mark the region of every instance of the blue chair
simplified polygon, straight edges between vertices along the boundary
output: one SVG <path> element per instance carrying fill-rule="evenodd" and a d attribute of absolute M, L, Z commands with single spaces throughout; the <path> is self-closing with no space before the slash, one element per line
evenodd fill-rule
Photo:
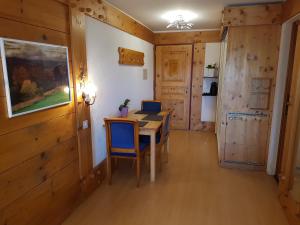
<path fill-rule="evenodd" d="M 112 118 L 110 119 L 104 119 L 105 123 L 106 130 L 107 150 L 107 173 L 110 185 L 112 181 L 112 164 L 111 162 L 113 158 L 124 158 L 131 159 L 136 161 L 137 186 L 139 186 L 140 182 L 140 172 L 141 156 L 145 151 L 149 149 L 149 144 L 139 141 L 139 126 L 138 121 L 122 118 Z"/>
<path fill-rule="evenodd" d="M 153 112 L 154 113 L 158 113 L 162 111 L 162 105 L 161 101 L 153 100 L 143 100 L 142 103 L 141 107 L 141 111 L 149 112 L 149 113 Z"/>

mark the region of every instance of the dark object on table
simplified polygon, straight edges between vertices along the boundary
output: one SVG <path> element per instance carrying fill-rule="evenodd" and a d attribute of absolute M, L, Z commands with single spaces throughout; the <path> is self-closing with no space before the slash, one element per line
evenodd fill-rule
<path fill-rule="evenodd" d="M 141 110 L 144 111 L 150 112 L 154 112 L 158 113 L 162 111 L 162 103 L 160 101 L 154 100 L 143 100 L 141 106 Z"/>
<path fill-rule="evenodd" d="M 138 111 L 134 113 L 137 114 L 148 114 L 146 115 L 152 114 L 157 115 L 159 112 L 143 111 Z"/>
<path fill-rule="evenodd" d="M 152 121 L 162 121 L 163 120 L 163 116 L 151 114 L 148 115 L 143 118 L 143 120 Z"/>
<path fill-rule="evenodd" d="M 144 121 L 139 121 L 139 127 L 143 127 L 149 123 Z"/>

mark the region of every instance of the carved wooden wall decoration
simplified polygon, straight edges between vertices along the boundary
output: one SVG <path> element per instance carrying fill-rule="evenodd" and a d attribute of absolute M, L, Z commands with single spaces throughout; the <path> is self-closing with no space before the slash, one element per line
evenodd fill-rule
<path fill-rule="evenodd" d="M 143 66 L 144 64 L 144 53 L 136 51 L 129 49 L 119 47 L 118 49 L 119 55 L 119 64 L 128 65 L 132 65 Z"/>

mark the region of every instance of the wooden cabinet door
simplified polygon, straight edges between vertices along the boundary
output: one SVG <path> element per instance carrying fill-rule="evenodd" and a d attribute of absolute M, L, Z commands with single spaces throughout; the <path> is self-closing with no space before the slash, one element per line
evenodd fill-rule
<path fill-rule="evenodd" d="M 249 164 L 258 165 L 265 165 L 267 146 L 268 146 L 269 126 L 269 116 L 244 115 L 242 116 L 228 116 L 226 129 L 225 146 L 225 151 L 224 160 L 228 162 L 233 162 Z"/>
<path fill-rule="evenodd" d="M 247 147 L 245 142 L 246 120 L 242 117 L 228 117 L 228 118 L 225 137 L 225 151 L 224 160 L 228 162 L 247 162 Z"/>
<path fill-rule="evenodd" d="M 247 149 L 247 162 L 251 164 L 262 165 L 264 165 L 266 160 L 266 153 L 268 145 L 269 127 L 269 117 L 248 117 L 246 123 L 246 129 L 245 134 Z"/>
<path fill-rule="evenodd" d="M 173 110 L 171 128 L 176 129 L 189 129 L 190 107 L 190 89 L 191 77 L 192 55 L 192 45 L 178 45 L 174 46 L 156 46 L 156 76 L 155 95 L 157 100 L 162 100 L 163 110 Z"/>

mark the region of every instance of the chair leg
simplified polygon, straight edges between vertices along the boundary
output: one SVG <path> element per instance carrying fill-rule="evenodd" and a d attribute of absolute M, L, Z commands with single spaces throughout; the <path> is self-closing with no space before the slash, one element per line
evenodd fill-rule
<path fill-rule="evenodd" d="M 115 158 L 114 161 L 114 169 L 117 169 L 118 168 L 119 162 L 118 158 Z"/>
<path fill-rule="evenodd" d="M 161 146 L 160 149 L 159 155 L 160 159 L 159 158 L 160 162 L 159 160 L 160 166 L 160 170 L 162 170 L 163 160 L 163 146 Z"/>
<path fill-rule="evenodd" d="M 145 154 L 144 158 L 147 171 L 150 171 L 150 154 L 145 153 Z"/>
<path fill-rule="evenodd" d="M 112 183 L 112 172 L 111 161 L 111 157 L 109 156 L 107 156 L 107 170 L 108 184 L 111 185 Z"/>
<path fill-rule="evenodd" d="M 141 173 L 140 169 L 141 171 L 140 164 L 140 157 L 137 157 L 136 160 L 136 168 L 137 182 L 137 187 L 141 186 L 140 185 L 140 177 Z"/>
<path fill-rule="evenodd" d="M 168 162 L 168 160 L 170 149 L 169 137 L 168 135 L 166 142 L 164 144 L 164 153 L 166 153 L 166 162 Z"/>

